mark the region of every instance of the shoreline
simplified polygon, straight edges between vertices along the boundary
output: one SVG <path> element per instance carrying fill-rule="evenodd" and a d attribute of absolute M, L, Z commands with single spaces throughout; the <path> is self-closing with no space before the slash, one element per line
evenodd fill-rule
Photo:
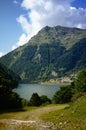
<path fill-rule="evenodd" d="M 63 85 L 61 84 L 65 85 L 63 84 L 68 85 L 72 84 L 71 83 L 67 82 L 56 82 L 44 81 L 46 82 L 41 82 L 38 84 L 43 84 L 47 85 L 52 84 L 60 84 Z"/>

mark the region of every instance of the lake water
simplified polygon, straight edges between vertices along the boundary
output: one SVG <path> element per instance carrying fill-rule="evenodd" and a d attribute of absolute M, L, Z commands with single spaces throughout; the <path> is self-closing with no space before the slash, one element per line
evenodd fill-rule
<path fill-rule="evenodd" d="M 49 96 L 47 97 L 52 98 L 56 91 L 59 90 L 60 86 L 63 86 L 60 84 L 53 84 L 49 85 L 41 84 L 20 84 L 17 89 L 16 87 L 13 91 L 17 92 L 21 97 L 26 99 L 29 100 L 33 93 L 38 93 L 39 96 L 44 95 Z"/>

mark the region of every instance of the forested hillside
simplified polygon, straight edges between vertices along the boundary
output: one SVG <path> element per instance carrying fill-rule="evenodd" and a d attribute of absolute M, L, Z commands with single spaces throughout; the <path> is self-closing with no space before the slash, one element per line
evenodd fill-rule
<path fill-rule="evenodd" d="M 5 67 L 5 66 L 0 63 L 0 85 L 6 86 L 4 85 L 9 86 L 12 88 L 16 87 L 18 84 L 20 80 L 20 77 L 10 70 Z"/>
<path fill-rule="evenodd" d="M 31 38 L 31 39 L 28 43 L 23 46 L 20 47 L 15 50 L 4 56 L 0 59 L 0 62 L 4 64 L 9 68 L 19 75 L 20 75 L 21 78 L 23 82 L 35 82 L 44 81 L 56 78 L 61 77 L 65 75 L 69 75 L 69 74 L 78 72 L 78 71 L 83 69 L 86 68 L 86 30 L 74 28 L 62 27 L 61 26 L 51 27 L 46 26 L 46 27 L 39 31 L 38 34 Z"/>

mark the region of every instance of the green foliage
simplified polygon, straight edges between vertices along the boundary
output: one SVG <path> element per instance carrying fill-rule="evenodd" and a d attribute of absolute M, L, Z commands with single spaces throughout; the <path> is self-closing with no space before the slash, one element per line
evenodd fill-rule
<path fill-rule="evenodd" d="M 40 106 L 41 104 L 41 100 L 38 94 L 37 93 L 33 93 L 30 99 L 30 105 L 33 106 Z"/>
<path fill-rule="evenodd" d="M 72 90 L 71 86 L 64 86 L 62 87 L 61 87 L 59 91 L 56 92 L 53 98 L 53 102 L 57 104 L 61 103 L 65 103 L 70 102 L 71 99 L 73 94 L 72 91 Z"/>
<path fill-rule="evenodd" d="M 20 108 L 22 107 L 22 100 L 17 93 L 11 91 L 10 87 L 6 86 L 8 87 L 4 86 L 0 86 L 0 110 L 6 109 L 4 110 L 9 109 L 14 109 L 17 108 L 15 109 Z"/>
<path fill-rule="evenodd" d="M 59 58 L 56 66 L 59 68 L 57 69 L 64 68 L 63 71 L 63 73 L 67 72 L 65 73 L 69 72 L 81 70 L 85 68 L 86 68 L 86 57 L 85 59 L 86 55 L 86 52 L 85 54 L 86 50 L 86 38 L 84 38 L 82 39 L 75 44 L 72 48 L 64 53 L 65 54 L 60 57 Z M 62 69 L 61 72 L 62 74 Z"/>
<path fill-rule="evenodd" d="M 21 79 L 14 73 L 8 69 L 3 65 L 0 63 L 0 110 L 5 110 L 10 109 L 21 108 L 22 106 L 22 100 L 17 93 L 12 92 L 12 89 L 15 87 L 17 87 L 19 81 L 17 80 Z"/>
<path fill-rule="evenodd" d="M 57 91 L 53 97 L 53 102 L 56 103 L 66 103 L 71 101 L 72 99 L 72 101 L 76 100 L 80 97 L 83 96 L 83 95 L 86 91 L 86 69 L 83 70 L 79 72 L 81 73 L 79 73 L 76 81 L 69 86 L 62 86 L 59 91 Z"/>
<path fill-rule="evenodd" d="M 82 70 L 78 75 L 78 77 L 76 81 L 75 82 L 75 87 L 77 92 L 86 92 L 86 69 L 84 70 Z"/>
<path fill-rule="evenodd" d="M 51 104 L 51 101 L 47 96 L 43 95 L 41 96 L 40 97 L 42 105 L 49 104 Z"/>
<path fill-rule="evenodd" d="M 7 69 L 4 65 L 0 63 L 0 85 L 7 86 L 11 86 L 11 88 L 13 88 L 17 86 L 19 81 L 20 81 L 20 77 L 13 72 L 9 69 Z"/>
<path fill-rule="evenodd" d="M 37 106 L 44 105 L 51 104 L 51 100 L 46 96 L 44 95 L 40 96 L 36 93 L 33 93 L 28 104 L 30 106 Z"/>

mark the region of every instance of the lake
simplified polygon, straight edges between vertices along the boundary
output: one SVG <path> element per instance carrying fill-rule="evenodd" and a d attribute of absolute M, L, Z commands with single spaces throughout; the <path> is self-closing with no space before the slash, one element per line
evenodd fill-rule
<path fill-rule="evenodd" d="M 17 92 L 21 97 L 26 99 L 29 100 L 33 93 L 38 93 L 39 96 L 44 95 L 48 96 L 50 98 L 50 100 L 58 89 L 59 91 L 60 86 L 62 86 L 62 84 L 53 84 L 49 85 L 41 84 L 19 84 L 18 88 L 15 88 L 13 91 Z"/>

